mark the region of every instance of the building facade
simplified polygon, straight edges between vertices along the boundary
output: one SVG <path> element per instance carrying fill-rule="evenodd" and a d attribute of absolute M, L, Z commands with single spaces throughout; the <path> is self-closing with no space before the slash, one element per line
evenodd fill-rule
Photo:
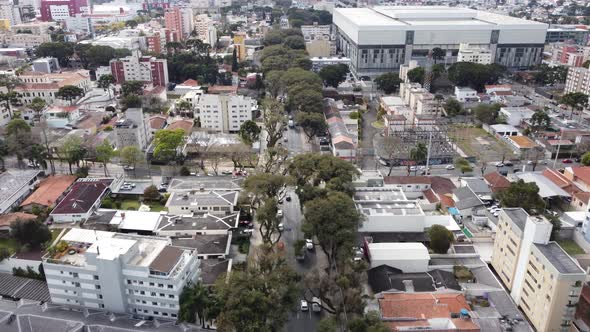
<path fill-rule="evenodd" d="M 20 94 L 20 101 L 25 104 L 30 104 L 35 97 L 39 97 L 45 100 L 47 104 L 68 104 L 69 102 L 58 99 L 55 95 L 61 87 L 68 85 L 76 86 L 82 89 L 86 92 L 90 89 L 91 84 L 89 72 L 85 70 L 79 70 L 75 72 L 51 73 L 30 72 L 20 75 L 19 78 L 23 84 L 14 89 Z"/>
<path fill-rule="evenodd" d="M 502 281 L 510 291 L 510 295 L 526 315 L 536 330 L 544 332 L 569 330 L 573 320 L 576 305 L 579 299 L 583 283 L 586 277 L 584 270 L 555 242 L 549 240 L 551 235 L 552 224 L 544 218 L 529 216 L 522 208 L 504 208 L 499 216 L 492 257 L 492 265 Z"/>
<path fill-rule="evenodd" d="M 571 67 L 568 69 L 568 73 L 565 86 L 565 93 L 577 92 L 581 92 L 588 95 L 590 94 L 590 69 L 581 67 Z"/>
<path fill-rule="evenodd" d="M 135 51 L 132 55 L 124 58 L 111 60 L 110 63 L 111 72 L 115 79 L 118 85 L 126 81 L 140 81 L 157 86 L 161 86 L 166 87 L 168 83 L 168 77 L 167 60 L 148 56 L 141 56 L 139 51 Z"/>
<path fill-rule="evenodd" d="M 183 7 L 172 7 L 166 9 L 164 15 L 165 27 L 171 31 L 177 33 L 180 40 L 184 40 L 192 31 L 194 27 L 193 18 L 193 12 L 191 8 Z"/>
<path fill-rule="evenodd" d="M 569 42 L 573 42 L 579 45 L 584 45 L 588 42 L 588 38 L 590 34 L 590 30 L 585 29 L 581 29 L 574 26 L 552 26 L 547 30 L 546 43 Z"/>
<path fill-rule="evenodd" d="M 439 47 L 446 51 L 445 62 L 452 63 L 456 61 L 461 43 L 468 43 L 473 47 L 485 47 L 490 49 L 494 62 L 513 69 L 527 68 L 540 63 L 544 46 L 547 28 L 546 24 L 469 9 L 444 7 L 415 7 L 409 6 L 399 7 L 378 6 L 371 8 L 335 8 L 333 14 L 333 20 L 336 31 L 338 49 L 352 61 L 351 71 L 357 77 L 374 77 L 393 70 L 398 70 L 401 65 L 416 59 L 422 65 L 427 59 L 429 51 L 435 47 Z"/>
<path fill-rule="evenodd" d="M 63 21 L 70 17 L 75 16 L 74 15 L 88 12 L 88 5 L 86 0 L 41 0 L 41 5 L 40 9 L 41 13 L 41 21 Z"/>
<path fill-rule="evenodd" d="M 196 251 L 170 245 L 170 240 L 166 238 L 134 235 L 90 230 L 76 228 L 71 230 L 62 238 L 69 246 L 65 253 L 46 254 L 42 259 L 52 303 L 89 308 L 104 309 L 114 313 L 127 313 L 147 318 L 176 319 L 178 313 L 180 296 L 184 287 L 190 282 L 195 282 L 200 274 L 200 262 L 197 258 Z"/>
<path fill-rule="evenodd" d="M 141 108 L 128 108 L 125 113 L 125 117 L 115 123 L 114 130 L 117 146 L 120 150 L 126 146 L 136 146 L 142 150 L 144 150 L 151 139 L 151 135 L 148 129 L 148 124 Z"/>
<path fill-rule="evenodd" d="M 194 104 L 194 108 L 195 116 L 200 118 L 202 128 L 205 128 L 227 133 L 228 132 L 238 132 L 242 123 L 248 120 L 252 120 L 254 112 L 258 109 L 256 100 L 249 97 L 236 95 L 222 95 L 204 94 L 197 97 L 198 99 Z"/>
<path fill-rule="evenodd" d="M 492 64 L 493 60 L 491 51 L 485 47 L 473 47 L 466 43 L 461 43 L 459 49 L 457 58 L 457 62 L 469 62 L 483 64 Z"/>

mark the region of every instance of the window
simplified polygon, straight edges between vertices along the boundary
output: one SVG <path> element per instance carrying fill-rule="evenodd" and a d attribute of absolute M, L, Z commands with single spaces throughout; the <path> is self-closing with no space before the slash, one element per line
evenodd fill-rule
<path fill-rule="evenodd" d="M 165 294 L 163 293 L 158 294 L 161 296 L 159 297 L 165 297 Z"/>
<path fill-rule="evenodd" d="M 173 285 L 168 285 L 168 287 L 167 285 L 168 289 L 173 289 Z"/>
<path fill-rule="evenodd" d="M 149 286 L 154 286 L 155 285 L 152 281 L 151 283 L 150 281 Z"/>
<path fill-rule="evenodd" d="M 99 290 L 100 288 L 101 290 L 101 286 L 99 285 L 95 285 L 95 289 Z"/>
<path fill-rule="evenodd" d="M 99 276 L 95 275 L 93 277 L 94 280 L 99 280 Z"/>
<path fill-rule="evenodd" d="M 156 315 L 159 315 L 159 312 L 157 311 L 152 312 Z"/>
<path fill-rule="evenodd" d="M 151 292 L 151 296 L 154 296 L 155 298 L 156 294 L 155 292 Z"/>
<path fill-rule="evenodd" d="M 142 295 L 145 295 L 145 292 L 144 291 L 140 291 L 141 296 Z"/>
<path fill-rule="evenodd" d="M 168 297 L 172 299 L 173 299 L 176 297 L 172 294 L 171 293 Z"/>
<path fill-rule="evenodd" d="M 158 284 L 158 287 L 163 288 L 164 286 L 164 284 Z"/>
<path fill-rule="evenodd" d="M 143 281 L 139 281 L 139 284 L 142 285 L 143 285 Z"/>
<path fill-rule="evenodd" d="M 158 306 L 158 303 L 153 301 L 152 300 L 152 305 L 156 306 L 157 304 Z"/>
<path fill-rule="evenodd" d="M 171 316 L 171 317 L 175 317 L 176 319 L 177 315 L 177 314 L 172 313 Z"/>

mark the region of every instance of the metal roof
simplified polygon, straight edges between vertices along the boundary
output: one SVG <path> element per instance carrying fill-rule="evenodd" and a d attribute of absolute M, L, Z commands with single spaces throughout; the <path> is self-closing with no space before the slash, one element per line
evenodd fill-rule
<path fill-rule="evenodd" d="M 0 295 L 18 300 L 23 299 L 38 301 L 50 301 L 50 296 L 46 282 L 39 280 L 14 276 L 10 274 L 0 273 Z"/>

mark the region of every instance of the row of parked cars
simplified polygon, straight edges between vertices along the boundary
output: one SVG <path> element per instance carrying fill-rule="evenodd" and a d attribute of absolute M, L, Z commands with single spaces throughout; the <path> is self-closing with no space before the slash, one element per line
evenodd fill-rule
<path fill-rule="evenodd" d="M 311 308 L 313 312 L 321 312 L 321 301 L 318 297 L 313 297 L 311 303 Z M 302 298 L 300 306 L 301 310 L 301 311 L 305 312 L 309 311 L 309 305 L 307 300 L 303 299 Z"/>

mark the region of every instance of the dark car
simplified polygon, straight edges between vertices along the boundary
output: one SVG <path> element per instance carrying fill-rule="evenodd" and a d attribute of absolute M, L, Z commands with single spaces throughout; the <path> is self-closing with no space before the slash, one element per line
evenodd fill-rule
<path fill-rule="evenodd" d="M 569 159 L 564 159 L 563 158 L 562 163 L 566 164 L 570 164 L 573 163 L 573 160 Z"/>
<path fill-rule="evenodd" d="M 510 166 L 508 167 L 515 165 L 511 162 L 509 161 L 505 161 L 507 162 L 504 162 L 504 166 Z"/>
<path fill-rule="evenodd" d="M 291 197 L 290 196 L 286 196 L 285 199 L 288 203 L 289 202 L 291 201 Z"/>

